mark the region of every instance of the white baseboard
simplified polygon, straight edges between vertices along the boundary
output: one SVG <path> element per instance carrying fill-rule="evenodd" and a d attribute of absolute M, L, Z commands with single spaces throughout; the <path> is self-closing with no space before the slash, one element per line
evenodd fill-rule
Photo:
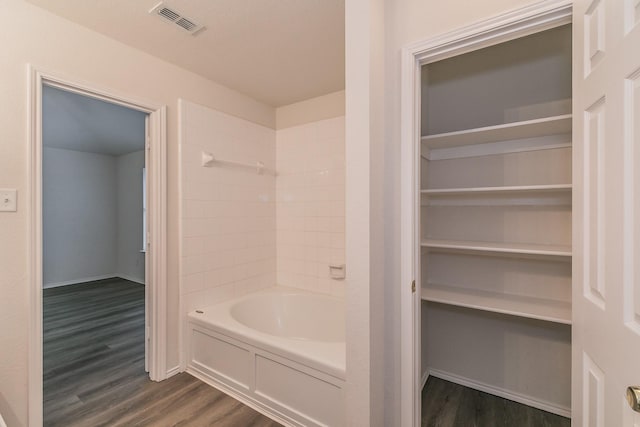
<path fill-rule="evenodd" d="M 167 379 L 181 372 L 182 371 L 180 366 L 179 365 L 169 369 L 166 374 L 166 379 Z"/>
<path fill-rule="evenodd" d="M 136 278 L 132 276 L 124 274 L 117 273 L 116 275 L 115 273 L 115 277 L 117 277 L 133 282 L 143 285 L 145 285 L 145 281 L 142 279 Z"/>
<path fill-rule="evenodd" d="M 523 404 L 568 418 L 571 418 L 571 409 L 567 407 L 561 406 L 551 402 L 546 401 L 523 394 L 518 393 L 505 389 L 473 380 L 453 374 L 435 369 L 429 368 L 425 377 L 432 376 L 487 393 Z"/>
<path fill-rule="evenodd" d="M 104 275 L 84 278 L 79 279 L 75 279 L 67 281 L 52 283 L 43 284 L 43 289 L 53 288 L 71 285 L 94 281 L 114 278 L 119 277 L 115 274 Z"/>
<path fill-rule="evenodd" d="M 429 376 L 429 371 L 427 370 L 423 375 L 421 381 L 421 390 L 424 389 L 425 386 Z"/>
<path fill-rule="evenodd" d="M 145 282 L 131 276 L 117 273 L 112 274 L 104 275 L 71 280 L 67 281 L 52 283 L 44 284 L 42 289 L 46 289 L 59 287 L 78 284 L 91 282 L 99 280 L 120 278 L 143 285 L 145 285 Z"/>

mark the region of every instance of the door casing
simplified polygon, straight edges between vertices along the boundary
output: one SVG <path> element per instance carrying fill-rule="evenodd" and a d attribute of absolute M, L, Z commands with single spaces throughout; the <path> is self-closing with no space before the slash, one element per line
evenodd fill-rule
<path fill-rule="evenodd" d="M 148 136 L 145 145 L 147 163 L 148 229 L 150 238 L 146 256 L 146 279 L 149 335 L 148 349 L 149 375 L 151 380 L 160 381 L 167 377 L 166 362 L 166 330 L 167 283 L 166 264 L 167 205 L 166 194 L 167 189 L 166 132 L 167 122 L 165 106 L 134 99 L 128 96 L 71 78 L 28 65 L 27 69 L 28 83 L 28 116 L 27 120 L 28 132 L 28 208 L 29 232 L 28 243 L 29 301 L 28 420 L 28 426 L 42 426 L 43 418 L 42 408 L 43 400 L 43 351 L 42 296 L 42 89 L 44 85 L 50 86 L 123 106 L 149 114 Z"/>
<path fill-rule="evenodd" d="M 538 2 L 438 36 L 407 45 L 402 50 L 401 77 L 401 266 L 400 296 L 401 312 L 401 373 L 401 427 L 419 426 L 421 422 L 421 390 L 426 380 L 421 374 L 421 342 L 420 245 L 419 202 L 420 168 L 421 67 L 426 64 L 473 51 L 573 22 L 572 21 L 572 0 L 552 0 Z M 411 290 L 415 280 L 415 293 Z"/>

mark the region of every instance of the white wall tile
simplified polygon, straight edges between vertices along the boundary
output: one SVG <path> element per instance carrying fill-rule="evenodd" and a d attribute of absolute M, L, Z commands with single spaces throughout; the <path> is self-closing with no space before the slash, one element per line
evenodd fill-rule
<path fill-rule="evenodd" d="M 185 101 L 179 115 L 183 129 L 180 150 L 181 155 L 182 223 L 181 294 L 183 315 L 197 307 L 205 307 L 253 291 L 276 284 L 276 179 L 270 175 L 259 175 L 252 170 L 217 167 L 206 168 L 201 166 L 201 154 L 204 149 L 220 159 L 249 163 L 263 162 L 270 170 L 275 170 L 276 138 L 274 130 Z"/>
<path fill-rule="evenodd" d="M 203 254 L 204 252 L 204 241 L 202 236 L 186 237 L 183 236 L 182 241 L 182 256 L 185 257 Z"/>
<path fill-rule="evenodd" d="M 183 308 L 186 312 L 277 284 L 339 296 L 344 294 L 343 282 L 330 280 L 328 264 L 344 262 L 344 201 L 345 197 L 344 148 L 344 117 L 320 121 L 275 132 L 270 129 L 196 105 L 185 102 L 181 117 L 184 135 L 181 142 L 182 234 L 181 281 Z M 219 158 L 248 163 L 264 162 L 267 168 L 278 171 L 277 177 L 256 174 L 251 171 L 220 167 L 206 168 L 201 166 L 201 154 L 204 149 Z"/>
<path fill-rule="evenodd" d="M 185 293 L 201 290 L 204 288 L 204 273 L 194 273 L 196 274 L 183 275 L 181 279 L 182 286 L 183 292 L 187 292 Z"/>
<path fill-rule="evenodd" d="M 183 288 L 182 302 L 183 308 L 186 314 L 187 313 L 198 308 L 204 308 L 226 300 L 228 300 L 234 297 L 235 286 L 232 284 L 229 285 L 205 289 L 200 291 L 188 292 L 184 292 Z"/>
<path fill-rule="evenodd" d="M 276 131 L 276 163 L 278 174 L 276 180 L 277 280 L 280 285 L 295 287 L 338 296 L 343 295 L 343 282 L 329 279 L 329 263 L 344 264 L 345 168 L 345 147 L 344 116 Z"/>

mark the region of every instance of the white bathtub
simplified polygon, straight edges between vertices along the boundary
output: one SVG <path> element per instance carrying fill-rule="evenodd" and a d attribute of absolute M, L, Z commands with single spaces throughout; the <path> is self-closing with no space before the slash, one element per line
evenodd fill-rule
<path fill-rule="evenodd" d="M 344 426 L 345 344 L 345 317 L 344 302 L 340 299 L 287 288 L 276 287 L 216 305 L 195 310 L 188 314 L 188 346 L 187 371 L 284 424 L 294 426 Z"/>

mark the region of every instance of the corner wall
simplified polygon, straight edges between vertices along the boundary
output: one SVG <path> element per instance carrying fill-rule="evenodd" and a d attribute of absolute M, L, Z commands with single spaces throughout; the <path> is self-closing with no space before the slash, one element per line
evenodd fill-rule
<path fill-rule="evenodd" d="M 184 100 L 180 103 L 181 137 L 182 236 L 181 272 L 183 308 L 185 312 L 268 286 L 279 284 L 339 296 L 344 295 L 344 282 L 329 279 L 329 264 L 344 264 L 345 235 L 344 92 L 337 92 L 278 108 L 276 112 L 281 128 L 275 131 Z M 202 151 L 212 153 L 216 158 L 251 164 L 261 161 L 277 175 L 256 175 L 254 170 L 215 164 L 210 168 L 201 167 Z M 261 256 L 254 260 L 240 253 L 259 250 Z M 261 269 L 244 265 L 247 261 L 264 263 Z M 277 278 L 268 261 L 276 265 L 277 257 Z M 259 228 L 246 234 L 250 227 Z"/>
<path fill-rule="evenodd" d="M 117 242 L 118 226 L 117 209 L 116 158 L 110 155 L 44 147 L 43 155 L 43 288 L 113 277 L 117 263 Z"/>
<path fill-rule="evenodd" d="M 180 101 L 181 136 L 180 140 L 181 162 L 180 182 L 182 199 L 181 284 L 182 316 L 195 309 L 205 307 L 274 285 L 276 281 L 276 238 L 275 177 L 267 173 L 260 175 L 253 167 L 238 167 L 215 163 L 210 167 L 202 167 L 202 151 L 210 153 L 218 159 L 249 164 L 264 163 L 267 169 L 273 171 L 275 167 L 275 130 L 186 101 Z"/>
<path fill-rule="evenodd" d="M 305 124 L 343 116 L 345 115 L 345 90 L 331 93 L 284 106 L 276 108 L 276 128 L 280 130 Z"/>
<path fill-rule="evenodd" d="M 143 206 L 142 175 L 145 159 L 144 150 L 115 157 L 111 155 L 45 147 L 43 153 L 43 288 L 49 288 L 114 277 L 121 277 L 141 284 L 145 284 L 145 257 L 142 250 Z"/>

